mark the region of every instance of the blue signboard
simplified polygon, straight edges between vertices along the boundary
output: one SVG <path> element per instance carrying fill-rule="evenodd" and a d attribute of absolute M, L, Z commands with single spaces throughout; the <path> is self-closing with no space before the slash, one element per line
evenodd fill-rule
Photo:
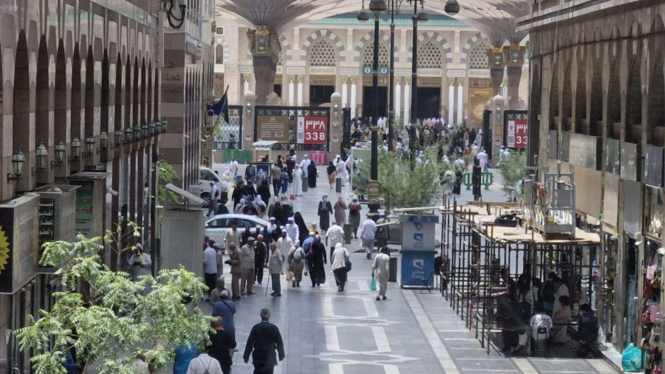
<path fill-rule="evenodd" d="M 429 279 L 428 286 L 432 288 L 434 276 L 430 277 L 434 269 L 434 257 L 437 251 L 401 251 L 402 256 L 401 261 L 401 287 L 423 287 L 423 280 Z"/>

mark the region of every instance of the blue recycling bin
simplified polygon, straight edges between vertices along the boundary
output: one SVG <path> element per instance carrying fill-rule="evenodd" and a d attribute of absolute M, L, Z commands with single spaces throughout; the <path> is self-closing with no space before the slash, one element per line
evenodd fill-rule
<path fill-rule="evenodd" d="M 434 280 L 433 274 L 434 268 L 434 259 L 437 254 L 435 240 L 435 232 L 436 224 L 439 220 L 439 216 L 435 215 L 401 214 L 400 219 L 402 227 L 401 270 L 401 288 L 414 287 L 423 288 L 426 280 L 426 285 L 433 288 Z"/>

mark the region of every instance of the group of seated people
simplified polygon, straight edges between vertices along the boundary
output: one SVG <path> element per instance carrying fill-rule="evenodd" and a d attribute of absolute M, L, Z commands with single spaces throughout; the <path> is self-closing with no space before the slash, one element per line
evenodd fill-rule
<path fill-rule="evenodd" d="M 508 292 L 498 295 L 497 322 L 502 331 L 503 347 L 504 351 L 521 352 L 527 345 L 530 336 L 532 351 L 537 351 L 540 346 L 549 344 L 562 345 L 569 341 L 577 351 L 587 345 L 596 343 L 598 331 L 598 322 L 589 304 L 582 304 L 576 317 L 578 324 L 574 324 L 571 306 L 571 300 L 567 286 L 563 280 L 554 273 L 550 273 L 546 282 L 537 287 L 537 282 L 533 282 L 533 286 L 539 291 L 532 301 L 534 306 L 532 314 L 532 304 L 527 300 L 526 291 L 520 287 L 522 280 L 520 276 L 520 286 L 503 270 L 500 277 L 505 280 Z M 569 334 L 569 325 L 571 329 Z"/>

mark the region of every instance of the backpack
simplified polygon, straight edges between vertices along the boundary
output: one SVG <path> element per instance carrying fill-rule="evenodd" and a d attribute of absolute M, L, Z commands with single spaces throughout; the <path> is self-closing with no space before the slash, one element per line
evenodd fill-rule
<path fill-rule="evenodd" d="M 294 261 L 298 263 L 301 262 L 302 258 L 301 252 L 300 250 L 296 250 L 293 257 Z"/>
<path fill-rule="evenodd" d="M 204 368 L 204 370 L 203 374 L 210 374 L 209 369 L 210 366 L 212 361 L 212 358 L 211 358 L 208 363 L 208 366 Z M 199 357 L 198 357 L 199 359 L 202 363 L 203 365 L 203 360 Z"/>
<path fill-rule="evenodd" d="M 358 206 L 354 204 L 350 206 L 350 213 L 351 215 L 355 215 L 359 214 Z"/>

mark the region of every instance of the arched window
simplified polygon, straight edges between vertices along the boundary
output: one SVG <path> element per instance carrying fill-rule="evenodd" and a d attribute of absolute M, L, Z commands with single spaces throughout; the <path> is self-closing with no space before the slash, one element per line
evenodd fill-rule
<path fill-rule="evenodd" d="M 426 41 L 426 42 L 419 44 L 418 49 L 417 64 L 419 68 L 443 68 L 443 61 L 441 49 L 431 41 Z"/>
<path fill-rule="evenodd" d="M 320 39 L 309 49 L 309 54 L 310 66 L 325 66 L 332 67 L 336 66 L 337 58 L 337 52 L 334 46 L 326 39 Z"/>
<path fill-rule="evenodd" d="M 370 42 L 365 48 L 363 55 L 363 66 L 373 66 L 373 55 L 374 43 Z M 379 44 L 379 66 L 389 66 L 389 48 L 382 44 Z"/>
<path fill-rule="evenodd" d="M 224 57 L 223 46 L 221 45 L 217 45 L 216 47 L 215 58 L 216 64 L 223 64 L 224 62 Z"/>
<path fill-rule="evenodd" d="M 483 42 L 479 42 L 474 45 L 469 52 L 467 60 L 469 69 L 489 69 L 489 66 L 487 52 L 490 46 Z"/>

